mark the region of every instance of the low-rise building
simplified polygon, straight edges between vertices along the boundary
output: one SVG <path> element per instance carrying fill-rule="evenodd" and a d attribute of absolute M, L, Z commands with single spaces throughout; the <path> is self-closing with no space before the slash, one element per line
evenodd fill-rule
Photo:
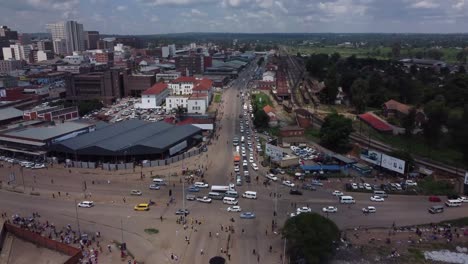
<path fill-rule="evenodd" d="M 0 60 L 0 73 L 9 73 L 17 70 L 21 70 L 23 68 L 24 64 L 24 62 L 19 60 Z"/>
<path fill-rule="evenodd" d="M 183 108 L 187 109 L 188 105 L 188 100 L 190 96 L 188 95 L 171 95 L 166 98 L 166 109 L 165 107 L 166 112 L 169 112 L 175 109 L 182 108 Z"/>
<path fill-rule="evenodd" d="M 209 98 L 207 93 L 194 93 L 188 98 L 187 105 L 187 112 L 191 114 L 205 114 L 208 106 L 209 106 Z"/>
<path fill-rule="evenodd" d="M 148 109 L 154 109 L 159 107 L 164 103 L 166 99 L 169 94 L 168 84 L 164 83 L 157 83 L 142 93 L 141 98 L 141 103 L 136 105 L 137 108 Z"/>
<path fill-rule="evenodd" d="M 56 120 L 65 121 L 74 120 L 79 118 L 79 114 L 77 106 L 66 107 L 66 108 L 62 105 L 58 105 L 60 106 L 55 106 L 35 107 L 31 109 L 23 111 L 23 120 L 38 120 L 51 121 Z"/>
<path fill-rule="evenodd" d="M 263 73 L 263 76 L 262 80 L 268 82 L 274 82 L 275 80 L 275 72 L 271 71 L 267 71 Z"/>
<path fill-rule="evenodd" d="M 181 73 L 180 72 L 172 71 L 168 71 L 170 72 L 158 73 L 156 75 L 156 79 L 159 83 L 162 80 L 164 80 L 164 82 L 169 82 L 175 80 L 180 77 L 181 77 Z"/>
<path fill-rule="evenodd" d="M 124 94 L 125 96 L 140 97 L 142 93 L 143 92 L 149 88 L 147 87 L 151 87 L 156 83 L 156 79 L 154 74 L 132 74 L 131 70 L 129 69 L 128 69 L 124 71 L 123 76 Z"/>

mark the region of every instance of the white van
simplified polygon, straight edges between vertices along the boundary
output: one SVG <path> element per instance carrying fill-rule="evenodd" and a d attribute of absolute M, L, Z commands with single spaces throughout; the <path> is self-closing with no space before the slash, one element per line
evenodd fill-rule
<path fill-rule="evenodd" d="M 238 202 L 235 198 L 231 197 L 224 197 L 223 199 L 223 203 L 226 204 L 233 205 L 237 205 L 238 203 Z"/>
<path fill-rule="evenodd" d="M 257 193 L 253 191 L 245 191 L 247 192 L 243 193 L 242 197 L 245 198 L 252 199 L 256 199 L 257 197 Z"/>
<path fill-rule="evenodd" d="M 340 196 L 340 203 L 345 204 L 354 204 L 355 202 L 354 198 L 351 196 Z"/>
<path fill-rule="evenodd" d="M 225 194 L 225 196 L 229 197 L 238 198 L 238 194 L 237 191 L 230 190 L 229 192 L 228 190 Z"/>
<path fill-rule="evenodd" d="M 241 136 L 241 142 L 244 143 L 245 139 L 244 140 L 244 136 Z"/>
<path fill-rule="evenodd" d="M 458 200 L 447 200 L 445 203 L 446 206 L 449 207 L 457 207 L 461 206 L 461 201 L 457 199 Z"/>
<path fill-rule="evenodd" d="M 215 192 L 209 192 L 208 195 L 208 197 L 214 200 L 221 200 L 223 199 L 223 195 L 221 193 Z"/>
<path fill-rule="evenodd" d="M 374 195 L 382 197 L 387 198 L 388 196 L 386 192 L 381 190 L 376 190 L 375 192 L 374 190 Z"/>
<path fill-rule="evenodd" d="M 153 183 L 160 185 L 166 185 L 166 183 L 164 179 L 156 178 L 154 178 L 153 181 Z"/>

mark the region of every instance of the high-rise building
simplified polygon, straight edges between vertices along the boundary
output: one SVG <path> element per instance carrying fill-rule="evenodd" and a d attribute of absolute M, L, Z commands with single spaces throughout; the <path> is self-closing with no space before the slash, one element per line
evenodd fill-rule
<path fill-rule="evenodd" d="M 37 46 L 38 50 L 43 51 L 54 51 L 53 44 L 50 40 L 39 40 L 41 41 L 37 41 Z"/>
<path fill-rule="evenodd" d="M 6 26 L 0 26 L 0 37 L 4 37 L 8 39 L 9 40 L 18 40 L 18 35 L 17 31 L 13 31 L 9 28 Z"/>
<path fill-rule="evenodd" d="M 203 55 L 188 55 L 186 56 L 179 56 L 175 57 L 175 66 L 177 71 L 182 73 L 185 76 L 192 76 L 195 74 L 202 74 L 204 71 L 204 60 Z"/>
<path fill-rule="evenodd" d="M 84 35 L 85 47 L 86 50 L 92 50 L 97 49 L 97 43 L 99 40 L 100 36 L 98 31 L 84 31 Z"/>
<path fill-rule="evenodd" d="M 67 21 L 65 22 L 61 22 L 53 24 L 47 24 L 48 29 L 52 35 L 52 38 L 54 42 L 54 51 L 59 54 L 71 54 L 75 51 L 84 51 L 84 40 L 83 25 L 78 23 L 75 21 Z M 65 43 L 66 49 L 66 53 L 63 53 L 62 48 L 63 43 L 59 43 L 62 41 L 66 42 Z M 56 47 L 56 43 L 61 46 L 62 47 Z M 61 51 L 62 53 L 57 52 Z"/>
<path fill-rule="evenodd" d="M 29 61 L 29 53 L 30 55 L 32 49 L 30 45 L 10 45 L 10 47 L 1 49 L 3 50 L 4 59 L 7 60 L 12 60 L 10 59 L 18 60 L 22 60 Z"/>
<path fill-rule="evenodd" d="M 53 50 L 55 54 L 68 54 L 66 40 L 64 39 L 54 39 L 53 42 Z"/>
<path fill-rule="evenodd" d="M 14 60 L 16 59 L 15 54 L 15 52 L 13 48 L 11 47 L 3 47 L 2 49 L 3 55 L 3 59 L 6 60 Z"/>

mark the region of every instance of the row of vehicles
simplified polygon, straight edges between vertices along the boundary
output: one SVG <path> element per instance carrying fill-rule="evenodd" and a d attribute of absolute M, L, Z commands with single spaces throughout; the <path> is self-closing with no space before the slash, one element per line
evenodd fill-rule
<path fill-rule="evenodd" d="M 12 158 L 5 156 L 0 156 L 0 160 L 3 161 L 5 161 L 12 164 L 19 164 L 21 167 L 33 169 L 39 169 L 46 168 L 46 165 L 42 162 L 35 162 L 23 160 Z"/>

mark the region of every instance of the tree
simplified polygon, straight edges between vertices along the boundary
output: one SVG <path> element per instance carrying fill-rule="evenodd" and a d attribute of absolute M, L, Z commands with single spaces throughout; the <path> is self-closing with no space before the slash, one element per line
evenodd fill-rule
<path fill-rule="evenodd" d="M 369 98 L 368 89 L 369 91 L 369 86 L 368 81 L 361 78 L 354 81 L 351 87 L 351 100 L 353 105 L 358 113 L 362 113 L 365 111 Z"/>
<path fill-rule="evenodd" d="M 468 165 L 468 111 L 468 105 L 465 105 L 462 118 L 454 125 L 452 133 L 452 138 L 455 145 L 462 153 L 463 155 L 463 162 L 467 167 Z"/>
<path fill-rule="evenodd" d="M 325 80 L 325 89 L 323 93 L 326 101 L 330 104 L 334 104 L 335 101 L 338 93 L 338 80 L 337 75 L 336 68 L 334 65 L 329 71 Z"/>
<path fill-rule="evenodd" d="M 406 116 L 403 117 L 401 125 L 405 130 L 405 134 L 407 137 L 411 137 L 413 135 L 412 133 L 416 127 L 416 108 L 413 107 Z"/>
<path fill-rule="evenodd" d="M 459 52 L 458 52 L 456 56 L 458 62 L 463 63 L 461 64 L 466 64 L 467 60 L 467 51 L 463 50 Z"/>
<path fill-rule="evenodd" d="M 264 60 L 264 57 L 261 57 L 257 62 L 258 67 L 259 67 L 263 64 Z"/>
<path fill-rule="evenodd" d="M 85 115 L 95 110 L 101 109 L 103 106 L 103 105 L 98 99 L 95 99 L 91 100 L 79 101 L 78 106 L 79 113 L 81 116 Z"/>
<path fill-rule="evenodd" d="M 268 127 L 269 117 L 265 112 L 263 109 L 258 109 L 254 114 L 254 125 L 258 128 L 264 128 Z"/>
<path fill-rule="evenodd" d="M 398 42 L 397 42 L 392 45 L 392 58 L 394 59 L 398 59 L 400 57 L 401 49 L 401 44 Z"/>
<path fill-rule="evenodd" d="M 303 263 L 312 264 L 327 263 L 334 253 L 335 245 L 338 241 L 340 237 L 340 233 L 338 228 L 334 222 L 316 213 L 303 213 L 288 219 L 285 224 L 282 230 L 283 239 L 284 237 L 287 242 L 287 252 L 292 261 L 291 263 Z"/>
<path fill-rule="evenodd" d="M 336 113 L 332 113 L 326 117 L 320 131 L 320 135 L 321 143 L 325 146 L 337 151 L 342 151 L 348 148 L 349 141 L 349 135 L 353 132 L 352 123 L 351 119 L 349 119 Z"/>
<path fill-rule="evenodd" d="M 436 60 L 440 60 L 444 55 L 444 54 L 441 50 L 437 49 L 431 49 L 427 51 L 426 54 L 428 58 Z"/>
<path fill-rule="evenodd" d="M 424 108 L 424 111 L 427 117 L 427 121 L 424 123 L 423 127 L 424 135 L 428 145 L 433 146 L 437 146 L 441 139 L 442 127 L 445 125 L 448 118 L 448 111 L 446 107 L 445 98 L 440 95 L 433 100 L 426 104 Z"/>
<path fill-rule="evenodd" d="M 306 63 L 306 68 L 309 73 L 314 76 L 322 80 L 325 74 L 325 70 L 329 63 L 327 54 L 311 54 Z"/>

